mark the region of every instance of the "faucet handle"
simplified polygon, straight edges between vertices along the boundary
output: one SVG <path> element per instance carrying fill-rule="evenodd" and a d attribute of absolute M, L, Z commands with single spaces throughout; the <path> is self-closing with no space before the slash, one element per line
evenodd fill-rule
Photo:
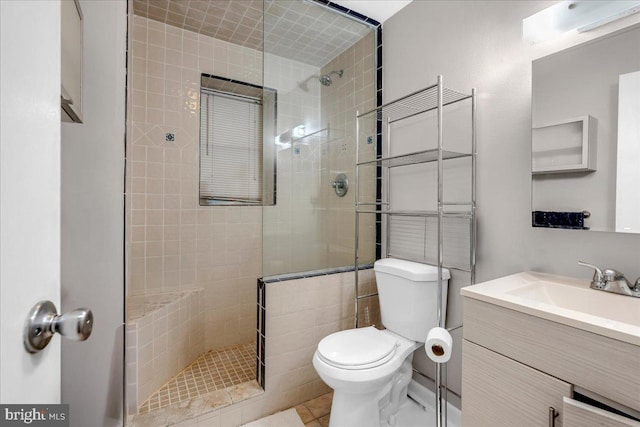
<path fill-rule="evenodd" d="M 625 281 L 631 288 L 631 283 L 627 280 L 623 273 L 620 272 L 614 269 L 605 269 L 603 272 L 604 282 L 611 281 L 615 281 L 620 280 Z M 638 282 L 639 278 L 636 282 Z"/>
<path fill-rule="evenodd" d="M 621 277 L 623 277 L 622 274 L 612 269 L 605 269 L 603 272 L 603 278 L 605 282 L 613 281 L 617 280 Z"/>
<path fill-rule="evenodd" d="M 594 270 L 594 275 L 591 284 L 591 286 L 595 288 L 600 289 L 605 286 L 605 276 L 601 269 L 596 266 L 582 261 L 578 261 L 578 265 L 586 267 L 593 268 Z M 606 273 L 610 274 L 613 270 L 606 270 Z"/>

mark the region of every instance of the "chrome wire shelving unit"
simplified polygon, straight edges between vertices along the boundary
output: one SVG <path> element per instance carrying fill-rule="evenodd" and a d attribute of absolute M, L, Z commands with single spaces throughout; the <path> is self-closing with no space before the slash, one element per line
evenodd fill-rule
<path fill-rule="evenodd" d="M 476 204 L 476 90 L 472 89 L 470 95 L 444 87 L 442 76 L 438 76 L 437 83 L 363 113 L 356 112 L 355 218 L 355 321 L 358 328 L 358 307 L 360 300 L 377 296 L 377 292 L 360 295 L 358 274 L 360 259 L 360 215 L 376 215 L 376 221 L 380 223 L 379 231 L 384 239 L 377 242 L 382 245 L 381 256 L 398 258 L 427 263 L 425 255 L 414 257 L 392 253 L 390 241 L 393 237 L 391 231 L 391 219 L 397 217 L 424 219 L 424 248 L 435 255 L 434 260 L 438 270 L 437 326 L 445 328 L 444 310 L 442 306 L 443 286 L 443 268 L 468 273 L 470 284 L 475 283 Z M 409 210 L 395 208 L 390 191 L 391 169 L 418 164 L 435 163 L 437 167 L 437 178 L 436 189 L 428 196 L 437 198 L 436 210 Z M 393 125 L 406 119 L 421 120 L 424 115 L 436 128 L 437 136 L 429 138 L 425 136 L 423 145 L 437 147 L 392 156 L 392 144 L 397 143 L 392 135 Z M 463 102 L 457 107 L 470 108 L 470 140 L 464 142 L 469 146 L 467 151 L 454 151 L 445 149 L 443 117 L 449 112 L 447 107 Z M 453 202 L 445 200 L 444 181 L 445 163 L 455 159 L 470 159 L 470 187 L 467 200 Z M 463 261 L 450 264 L 445 263 L 444 238 L 444 221 L 455 220 L 468 240 L 461 250 L 466 252 L 458 259 Z M 361 159 L 361 123 L 366 120 L 376 122 L 376 133 L 382 136 L 382 146 L 375 150 L 373 158 Z M 436 364 L 435 378 L 436 404 L 436 425 L 440 427 L 447 424 L 446 415 L 447 394 L 446 377 L 444 383 L 442 365 Z M 379 167 L 379 172 L 376 177 L 380 182 L 374 200 L 360 200 L 361 167 Z M 427 221 L 435 222 L 435 232 L 427 236 Z M 371 136 L 364 147 L 371 145 Z"/>

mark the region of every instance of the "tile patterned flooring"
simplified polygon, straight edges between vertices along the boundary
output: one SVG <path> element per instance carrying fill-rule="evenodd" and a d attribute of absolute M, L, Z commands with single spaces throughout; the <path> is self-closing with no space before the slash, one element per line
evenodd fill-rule
<path fill-rule="evenodd" d="M 182 402 L 206 395 L 212 392 L 250 381 L 256 378 L 256 365 L 255 344 L 254 342 L 205 352 L 152 395 L 139 408 L 139 413 L 143 414 L 163 408 L 176 403 Z"/>
<path fill-rule="evenodd" d="M 319 397 L 303 403 L 295 407 L 297 412 L 305 426 L 306 427 L 329 427 L 329 422 L 333 392 L 329 392 Z"/>

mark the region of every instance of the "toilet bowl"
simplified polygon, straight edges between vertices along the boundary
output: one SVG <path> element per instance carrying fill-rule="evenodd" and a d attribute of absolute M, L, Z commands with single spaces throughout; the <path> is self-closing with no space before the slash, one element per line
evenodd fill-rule
<path fill-rule="evenodd" d="M 384 396 L 390 394 L 393 384 L 399 381 L 398 374 L 402 365 L 408 363 L 410 369 L 405 369 L 406 381 L 399 382 L 408 384 L 412 374 L 411 365 L 413 353 L 421 344 L 402 337 L 387 330 L 379 330 L 373 327 L 341 331 L 325 337 L 319 344 L 313 358 L 313 365 L 322 380 L 334 390 L 331 412 L 330 427 L 378 426 L 380 422 L 380 402 Z"/>
<path fill-rule="evenodd" d="M 429 330 L 437 325 L 438 267 L 402 260 L 387 258 L 375 262 L 374 267 L 378 290 L 382 322 L 388 329 L 380 330 L 373 327 L 346 330 L 334 333 L 321 340 L 313 357 L 313 365 L 321 379 L 334 390 L 330 422 L 330 427 L 378 427 L 382 421 L 390 421 L 392 426 L 395 415 L 407 398 L 407 386 L 411 380 L 413 352 L 424 344 Z M 449 270 L 442 269 L 443 288 L 442 297 L 443 316 L 445 315 Z"/>

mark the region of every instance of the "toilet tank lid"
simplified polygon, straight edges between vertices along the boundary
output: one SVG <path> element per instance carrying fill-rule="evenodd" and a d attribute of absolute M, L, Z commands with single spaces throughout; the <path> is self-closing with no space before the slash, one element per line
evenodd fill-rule
<path fill-rule="evenodd" d="M 381 272 L 400 277 L 413 281 L 438 281 L 438 267 L 431 265 L 415 262 L 392 258 L 385 258 L 374 262 L 374 270 L 377 272 Z M 448 269 L 444 268 L 442 270 L 442 276 L 443 280 L 448 280 L 450 277 L 450 273 Z"/>

